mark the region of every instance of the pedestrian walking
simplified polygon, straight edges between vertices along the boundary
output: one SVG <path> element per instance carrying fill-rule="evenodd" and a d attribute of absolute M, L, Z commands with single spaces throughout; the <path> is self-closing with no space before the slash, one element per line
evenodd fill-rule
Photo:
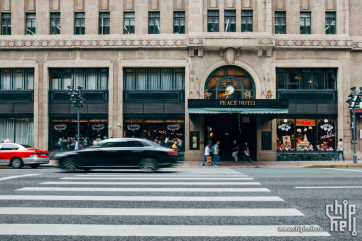
<path fill-rule="evenodd" d="M 252 162 L 252 160 L 250 156 L 250 152 L 248 144 L 248 142 L 245 142 L 244 153 L 243 162 L 244 164 L 247 158 L 250 162 L 251 164 Z"/>
<path fill-rule="evenodd" d="M 59 138 L 57 145 L 58 148 L 61 149 L 63 148 L 61 148 L 62 142 L 62 138 Z"/>
<path fill-rule="evenodd" d="M 343 139 L 341 138 L 340 137 L 338 144 L 337 151 L 337 155 L 332 159 L 336 162 L 337 157 L 339 162 L 339 157 L 341 153 L 342 155 L 343 161 L 345 162 L 344 152 L 343 145 L 343 141 L 342 143 Z"/>
<path fill-rule="evenodd" d="M 182 140 L 179 138 L 177 138 L 177 143 L 178 149 L 182 150 Z"/>
<path fill-rule="evenodd" d="M 77 139 L 73 139 L 75 140 L 73 141 L 75 145 L 75 150 L 79 150 L 79 141 L 78 143 Z"/>
<path fill-rule="evenodd" d="M 203 159 L 202 165 L 205 165 L 206 160 L 207 162 L 207 157 L 211 156 L 210 155 L 210 150 L 211 152 L 210 148 L 210 144 L 207 144 L 205 148 L 204 157 L 204 161 Z"/>
<path fill-rule="evenodd" d="M 232 157 L 233 157 L 235 162 L 238 162 L 238 155 L 239 149 L 239 145 L 238 145 L 236 140 L 234 140 L 233 143 L 233 148 Z"/>
<path fill-rule="evenodd" d="M 219 156 L 219 150 L 220 152 L 219 147 L 220 141 L 217 141 L 215 145 L 212 147 L 211 151 L 214 155 L 214 156 L 212 164 L 214 166 L 219 166 L 220 157 Z"/>
<path fill-rule="evenodd" d="M 164 141 L 165 143 L 164 142 L 166 148 L 167 146 L 168 148 L 169 142 L 169 138 L 171 137 L 167 136 Z"/>

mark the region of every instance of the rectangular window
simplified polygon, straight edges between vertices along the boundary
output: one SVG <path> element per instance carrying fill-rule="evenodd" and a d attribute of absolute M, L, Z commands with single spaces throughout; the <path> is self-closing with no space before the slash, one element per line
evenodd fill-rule
<path fill-rule="evenodd" d="M 217 10 L 210 10 L 208 11 L 207 24 L 207 31 L 210 32 L 219 32 L 219 11 Z"/>
<path fill-rule="evenodd" d="M 110 34 L 110 13 L 102 12 L 100 13 L 99 14 L 99 34 L 101 35 L 105 35 Z"/>
<path fill-rule="evenodd" d="M 286 34 L 286 12 L 275 12 L 275 34 Z"/>
<path fill-rule="evenodd" d="M 68 90 L 68 85 L 77 86 L 81 86 L 85 90 L 97 90 L 108 89 L 108 69 L 100 69 L 50 69 L 50 90 Z"/>
<path fill-rule="evenodd" d="M 149 29 L 148 33 L 151 34 L 160 34 L 160 12 L 149 12 Z"/>
<path fill-rule="evenodd" d="M 251 10 L 242 10 L 241 19 L 241 32 L 253 32 L 253 11 Z"/>
<path fill-rule="evenodd" d="M 1 23 L 2 27 L 1 32 L 2 35 L 11 35 L 11 13 L 2 13 L 1 18 Z"/>
<path fill-rule="evenodd" d="M 185 12 L 174 12 L 174 34 L 185 34 Z"/>
<path fill-rule="evenodd" d="M 50 34 L 53 35 L 59 35 L 60 33 L 60 13 L 51 13 L 50 16 Z"/>
<path fill-rule="evenodd" d="M 236 32 L 236 11 L 234 10 L 226 10 L 224 13 L 224 31 L 227 32 Z"/>
<path fill-rule="evenodd" d="M 311 13 L 309 12 L 301 12 L 300 15 L 300 34 L 311 34 Z"/>
<path fill-rule="evenodd" d="M 151 69 L 139 68 L 134 69 L 132 68 L 124 69 L 124 86 L 125 90 L 170 90 L 174 89 L 183 90 L 184 88 L 185 70 L 182 68 L 178 68 L 174 69 L 170 68 L 149 68 Z"/>
<path fill-rule="evenodd" d="M 134 34 L 135 32 L 135 13 L 133 12 L 125 12 L 124 15 L 124 24 L 123 33 L 126 34 Z"/>
<path fill-rule="evenodd" d="M 336 13 L 334 12 L 326 12 L 325 27 L 326 34 L 336 34 Z"/>
<path fill-rule="evenodd" d="M 35 35 L 36 33 L 36 14 L 34 13 L 26 13 L 26 35 Z"/>
<path fill-rule="evenodd" d="M 296 89 L 294 90 L 301 89 L 322 89 L 335 90 L 337 82 L 337 69 L 314 68 L 302 69 L 286 69 L 278 68 L 276 71 L 276 78 L 277 76 L 276 87 L 278 89 Z"/>
<path fill-rule="evenodd" d="M 33 118 L 0 118 L 0 138 L 2 141 L 8 139 L 12 141 L 14 143 L 18 143 L 22 144 L 33 145 L 33 139 L 34 133 L 33 127 L 34 125 Z"/>
<path fill-rule="evenodd" d="M 84 35 L 85 33 L 85 13 L 75 13 L 75 29 L 74 31 L 75 35 Z"/>
<path fill-rule="evenodd" d="M 33 90 L 34 88 L 34 70 L 32 69 L 1 69 L 0 72 L 0 90 Z"/>

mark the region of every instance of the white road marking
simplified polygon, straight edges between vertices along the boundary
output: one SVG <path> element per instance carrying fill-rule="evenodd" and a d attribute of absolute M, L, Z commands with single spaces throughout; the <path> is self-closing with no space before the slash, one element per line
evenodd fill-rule
<path fill-rule="evenodd" d="M 64 177 L 59 179 L 70 180 L 255 180 L 252 178 L 205 178 L 193 177 L 185 178 L 187 177 L 181 178 L 174 177 L 170 178 L 155 178 L 149 177 L 151 178 L 144 177 L 144 178 L 120 177 L 114 177 L 116 178 L 108 177 L 104 177 L 106 178 L 100 177 Z"/>
<path fill-rule="evenodd" d="M 237 174 L 231 173 L 228 174 L 188 174 L 190 175 L 184 174 L 175 174 L 171 175 L 165 174 L 157 174 L 137 175 L 132 174 L 128 175 L 119 175 L 115 174 L 99 175 L 77 175 L 75 176 L 82 177 L 213 177 L 218 176 L 223 177 L 227 176 L 234 177 L 248 177 L 248 175 Z"/>
<path fill-rule="evenodd" d="M 66 188 L 60 187 L 25 187 L 15 190 L 18 191 L 61 191 L 68 192 L 72 191 L 77 192 L 81 191 L 82 192 L 270 192 L 270 190 L 266 188 L 82 188 L 64 187 Z"/>
<path fill-rule="evenodd" d="M 265 208 L 257 209 L 145 209 L 131 208 L 127 209 L 109 208 L 51 208 L 43 207 L 39 208 L 5 207 L 0 209 L 0 215 L 94 215 L 117 216 L 304 216 L 301 212 L 296 209 L 291 208 L 289 209 L 278 209 L 274 208 L 269 209 Z"/>
<path fill-rule="evenodd" d="M 218 186 L 223 185 L 221 186 L 228 185 L 262 185 L 258 182 L 45 182 L 39 184 L 54 185 L 198 185 L 196 186 L 205 185 L 213 185 Z"/>
<path fill-rule="evenodd" d="M 312 186 L 308 187 L 296 187 L 294 188 L 301 189 L 355 189 L 353 188 L 358 189 L 362 188 L 362 186 Z"/>
<path fill-rule="evenodd" d="M 147 202 L 150 201 L 169 201 L 204 202 L 215 202 L 254 201 L 262 202 L 277 201 L 284 201 L 283 199 L 277 196 L 242 196 L 238 197 L 232 196 L 173 196 L 68 196 L 46 195 L 0 195 L 0 200 L 52 200 L 75 201 L 143 201 Z"/>
<path fill-rule="evenodd" d="M 127 236 L 140 237 L 247 237 L 245 236 L 254 237 L 258 236 L 263 237 L 300 236 L 304 237 L 313 236 L 330 236 L 329 232 L 279 232 L 278 228 L 282 226 L 285 227 L 296 227 L 291 225 L 234 225 L 220 225 L 216 226 L 212 225 L 95 225 L 73 224 L 0 224 L 0 235 L 38 235 L 61 236 L 110 236 L 123 237 Z M 320 228 L 318 225 L 312 225 L 316 228 Z"/>
<path fill-rule="evenodd" d="M 0 182 L 1 181 L 12 179 L 24 177 L 35 176 L 40 174 L 23 174 L 25 175 L 13 176 L 8 177 L 0 178 Z"/>
<path fill-rule="evenodd" d="M 348 170 L 344 169 L 332 168 L 324 168 L 322 169 L 332 170 L 336 170 L 347 171 L 358 172 L 362 172 L 362 170 Z"/>

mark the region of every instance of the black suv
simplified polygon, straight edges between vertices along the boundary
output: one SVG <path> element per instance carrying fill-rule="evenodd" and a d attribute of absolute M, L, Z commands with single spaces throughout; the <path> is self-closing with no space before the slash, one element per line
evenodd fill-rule
<path fill-rule="evenodd" d="M 172 149 L 166 148 L 148 140 L 132 138 L 118 138 L 116 139 L 109 139 L 98 142 L 97 146 L 93 146 L 85 149 L 57 154 L 53 158 L 59 162 L 59 167 L 70 172 L 80 169 L 88 170 L 97 168 L 98 169 L 131 168 L 140 168 L 147 172 L 153 172 L 162 167 L 168 167 L 177 165 L 178 161 L 178 157 L 177 152 Z"/>

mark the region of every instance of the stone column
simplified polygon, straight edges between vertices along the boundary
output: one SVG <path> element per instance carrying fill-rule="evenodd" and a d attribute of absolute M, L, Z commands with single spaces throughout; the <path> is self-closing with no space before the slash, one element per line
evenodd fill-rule
<path fill-rule="evenodd" d="M 225 31 L 224 28 L 225 27 L 224 24 L 225 20 L 224 22 L 225 18 L 224 20 L 224 0 L 219 0 L 219 32 L 223 32 Z"/>

